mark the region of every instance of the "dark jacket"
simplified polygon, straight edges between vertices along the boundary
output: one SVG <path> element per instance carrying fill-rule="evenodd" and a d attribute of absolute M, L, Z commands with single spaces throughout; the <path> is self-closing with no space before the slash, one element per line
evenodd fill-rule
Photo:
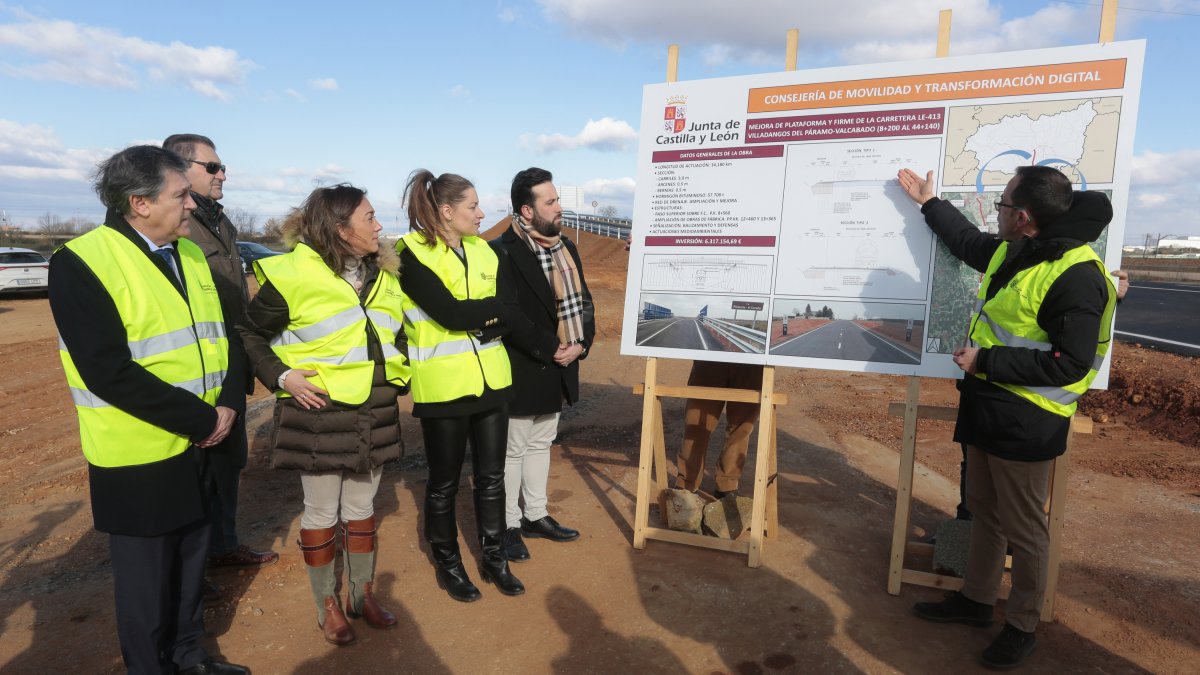
<path fill-rule="evenodd" d="M 88 389 L 106 402 L 143 421 L 198 441 L 208 436 L 217 425 L 216 409 L 191 393 L 162 381 L 132 360 L 123 323 L 111 295 L 88 266 L 68 248 L 61 248 L 51 257 L 49 281 L 50 306 L 60 335 Z M 210 487 L 206 472 L 207 451 L 193 447 L 169 459 L 144 465 L 110 468 L 89 465 L 89 481 L 94 524 L 99 531 L 134 536 L 156 536 L 206 517 Z M 244 358 L 236 331 L 229 317 L 224 317 L 230 346 L 228 372 L 217 404 L 244 413 L 245 397 L 238 374 L 244 371 Z M 120 214 L 110 209 L 103 227 L 110 227 L 130 239 L 163 272 L 182 296 L 183 289 L 164 261 L 150 252 L 145 242 Z"/>
<path fill-rule="evenodd" d="M 551 414 L 561 411 L 563 400 L 570 406 L 579 400 L 579 361 L 586 357 L 595 337 L 594 309 L 581 261 L 574 243 L 564 236 L 563 241 L 579 272 L 584 305 L 584 351 L 581 357 L 563 369 L 552 360 L 559 345 L 557 307 L 553 291 L 539 260 L 522 238 L 510 228 L 490 244 L 512 280 L 510 301 L 517 306 L 512 329 L 504 340 L 512 367 L 513 394 L 509 404 L 509 414 L 518 416 Z"/>
<path fill-rule="evenodd" d="M 198 206 L 191 214 L 189 239 L 198 245 L 204 253 L 211 269 L 225 315 L 235 321 L 239 321 L 249 301 L 248 291 L 240 255 L 236 245 L 238 232 L 224 212 L 223 206 L 217 201 L 197 194 L 193 191 L 192 195 Z"/>
<path fill-rule="evenodd" d="M 399 458 L 404 450 L 400 434 L 397 399 L 404 391 L 386 381 L 383 371 L 384 360 L 377 335 L 368 328 L 368 350 L 376 365 L 371 390 L 367 400 L 360 405 L 348 405 L 325 399 L 326 406 L 318 410 L 306 410 L 290 397 L 277 399 L 270 441 L 273 468 L 313 471 L 348 470 L 357 473 L 366 473 L 388 461 Z M 272 391 L 279 391 L 278 379 L 288 368 L 271 349 L 269 341 L 287 329 L 292 312 L 283 296 L 268 279 L 249 304 L 241 330 L 251 368 L 260 381 Z M 360 303 L 365 303 L 380 274 L 391 274 L 380 269 L 373 259 L 366 259 L 367 268 L 362 289 L 359 294 Z M 396 347 L 407 355 L 407 343 L 403 330 L 397 333 Z M 333 275 L 325 279 L 312 279 L 311 283 L 348 283 Z"/>
<path fill-rule="evenodd" d="M 990 381 L 967 375 L 960 383 L 960 403 L 955 439 L 1007 460 L 1043 461 L 1064 453 L 1071 420 L 1043 409 L 990 382 L 1035 386 L 1064 386 L 1084 378 L 1095 356 L 1108 290 L 1106 279 L 1093 263 L 1080 263 L 1065 270 L 1049 288 L 1037 312 L 1037 324 L 1046 332 L 1054 349 L 1047 351 L 1014 347 L 996 347 L 980 350 L 976 370 L 987 375 Z M 1072 208 L 1056 222 L 1042 229 L 1038 237 L 1009 243 L 1009 256 L 993 276 L 985 297 L 990 300 L 1016 273 L 1047 261 L 1059 260 L 1065 252 L 1098 239 L 1112 218 L 1111 204 L 1101 192 L 1075 192 Z M 921 207 L 928 224 L 954 255 L 973 268 L 983 273 L 1002 240 L 975 227 L 950 203 L 934 198 Z"/>
<path fill-rule="evenodd" d="M 193 198 L 197 205 L 190 218 L 190 232 L 187 238 L 196 244 L 204 253 L 216 285 L 224 316 L 235 325 L 242 323 L 249 296 L 239 252 L 236 246 L 237 230 L 224 214 L 223 206 L 217 201 L 192 192 Z M 209 451 L 227 453 L 230 467 L 245 468 L 248 458 L 248 444 L 246 435 L 240 426 L 221 443 Z M 243 371 L 244 393 L 248 395 L 254 392 L 254 376 L 247 366 Z"/>
<path fill-rule="evenodd" d="M 508 293 L 507 289 L 511 282 L 501 265 L 497 272 L 497 296 L 486 298 L 460 300 L 449 291 L 435 272 L 423 264 L 409 249 L 400 250 L 400 281 L 404 293 L 436 322 L 445 328 L 457 331 L 476 331 L 481 342 L 498 339 L 510 329 L 503 298 Z M 413 402 L 413 415 L 418 418 L 435 417 L 461 417 L 489 410 L 505 404 L 509 397 L 509 388 L 499 390 L 491 389 L 485 382 L 483 394 L 476 396 L 465 396 L 452 401 L 433 403 Z"/>

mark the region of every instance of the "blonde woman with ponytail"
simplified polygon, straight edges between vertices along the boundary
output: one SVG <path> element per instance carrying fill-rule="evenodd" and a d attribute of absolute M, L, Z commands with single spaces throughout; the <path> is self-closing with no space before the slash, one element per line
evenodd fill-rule
<path fill-rule="evenodd" d="M 462 564 L 455 515 L 455 501 L 468 438 L 471 443 L 475 512 L 482 557 L 479 568 L 481 577 L 509 596 L 524 593 L 524 586 L 510 571 L 500 541 L 505 528 L 504 467 L 507 431 L 507 398 L 511 380 L 509 361 L 499 336 L 512 329 L 513 320 L 500 298 L 507 296 L 506 279 L 500 277 L 497 257 L 488 244 L 477 236 L 483 213 L 476 190 L 468 180 L 454 173 L 437 176 L 422 168 L 409 177 L 405 199 L 411 231 L 398 242 L 404 298 L 404 326 L 408 339 L 412 371 L 413 413 L 421 422 L 429 468 L 425 499 L 425 537 L 431 546 L 438 582 L 455 601 L 470 602 L 482 597 Z"/>

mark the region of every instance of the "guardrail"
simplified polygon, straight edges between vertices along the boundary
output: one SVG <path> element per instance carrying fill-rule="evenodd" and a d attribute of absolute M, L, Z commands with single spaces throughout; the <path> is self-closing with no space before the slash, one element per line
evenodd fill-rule
<path fill-rule="evenodd" d="M 619 239 L 626 239 L 632 228 L 632 223 L 630 219 L 595 216 L 569 211 L 563 211 L 563 227 L 577 229 L 610 238 Z"/>
<path fill-rule="evenodd" d="M 713 329 L 745 352 L 754 353 L 765 353 L 767 334 L 763 331 L 759 331 L 722 320 L 709 317 L 703 317 L 699 320 Z"/>

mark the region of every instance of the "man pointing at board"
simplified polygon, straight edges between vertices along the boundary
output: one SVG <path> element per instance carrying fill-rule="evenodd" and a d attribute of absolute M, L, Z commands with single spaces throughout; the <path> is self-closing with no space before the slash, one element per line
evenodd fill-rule
<path fill-rule="evenodd" d="M 1087 244 L 1098 239 L 1113 217 L 1111 203 L 1100 191 L 1074 191 L 1068 177 L 1050 166 L 1021 166 L 996 202 L 999 236 L 980 231 L 950 203 L 935 197 L 932 171 L 923 178 L 907 168 L 898 173 L 899 184 L 920 207 L 928 225 L 956 257 L 983 274 L 965 345 L 954 352 L 954 362 L 967 374 L 959 384 L 960 402 L 954 440 L 967 445 L 967 506 L 974 515 L 963 589 L 949 594 L 944 601 L 916 603 L 914 612 L 925 620 L 991 626 L 1007 548 L 1012 548 L 1012 589 L 1006 607 L 1004 628 L 981 656 L 985 666 L 1011 669 L 1023 663 L 1036 646 L 1035 636 L 1047 583 L 1049 539 L 1045 505 L 1052 460 L 1064 452 L 1077 399 L 1086 392 L 1109 349 L 1116 292 L 1102 262 Z"/>

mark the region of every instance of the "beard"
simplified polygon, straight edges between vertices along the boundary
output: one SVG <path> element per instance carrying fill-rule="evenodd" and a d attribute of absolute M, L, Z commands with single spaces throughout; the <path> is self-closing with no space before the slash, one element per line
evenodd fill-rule
<path fill-rule="evenodd" d="M 544 237 L 554 237 L 559 235 L 561 231 L 561 217 L 556 221 L 543 219 L 535 213 L 530 224 L 534 230 Z"/>

